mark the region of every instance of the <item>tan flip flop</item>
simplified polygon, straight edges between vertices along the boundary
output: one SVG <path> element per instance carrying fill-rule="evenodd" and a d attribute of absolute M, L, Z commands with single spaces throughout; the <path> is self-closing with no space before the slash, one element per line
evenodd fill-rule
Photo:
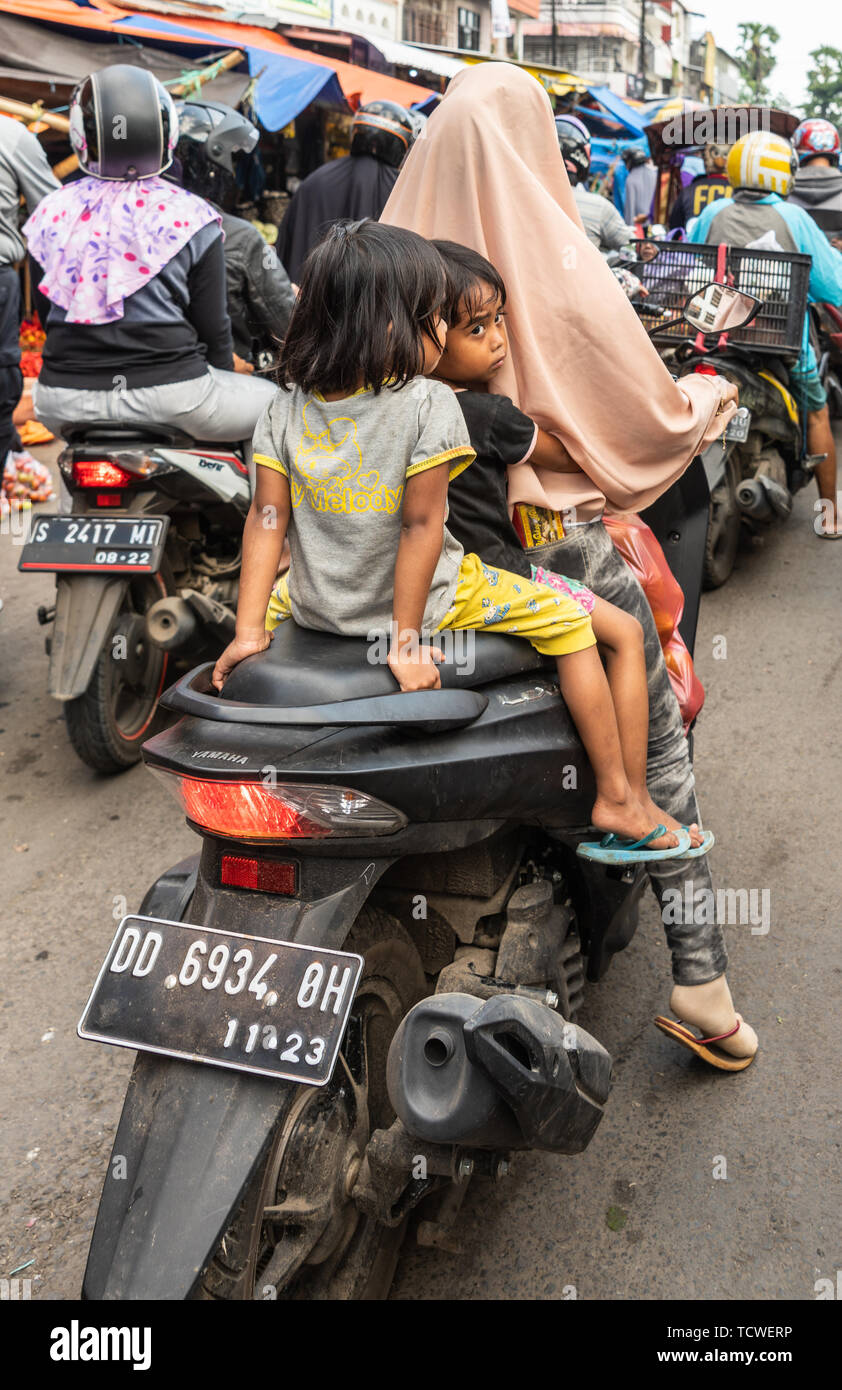
<path fill-rule="evenodd" d="M 735 1035 L 742 1024 L 738 1021 L 734 1028 L 723 1034 L 707 1038 L 698 1037 L 680 1020 L 673 1020 L 658 1015 L 654 1020 L 655 1026 L 673 1040 L 686 1047 L 715 1068 L 727 1071 L 742 1071 L 750 1065 L 756 1054 L 743 1058 L 738 1058 L 726 1053 L 721 1049 L 712 1048 L 711 1045 Z"/>

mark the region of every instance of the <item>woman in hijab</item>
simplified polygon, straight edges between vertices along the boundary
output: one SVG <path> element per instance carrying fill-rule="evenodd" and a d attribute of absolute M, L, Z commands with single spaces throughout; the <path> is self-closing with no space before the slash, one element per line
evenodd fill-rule
<path fill-rule="evenodd" d="M 700 820 L 680 711 L 668 677 L 655 624 L 643 590 L 616 551 L 601 519 L 604 511 L 640 511 L 658 499 L 723 429 L 736 408 L 736 391 L 722 378 L 694 374 L 675 384 L 608 267 L 584 234 L 558 146 L 550 100 L 536 79 L 508 63 L 486 63 L 465 70 L 454 79 L 409 156 L 381 219 L 427 236 L 464 244 L 484 255 L 501 274 L 507 289 L 508 358 L 494 380 L 522 411 L 563 442 L 580 472 L 550 473 L 527 462 L 509 469 L 509 505 L 527 504 L 532 531 L 524 536 L 533 563 L 582 581 L 600 596 L 633 614 L 644 627 L 650 701 L 648 780 L 652 798 L 685 826 Z M 747 1066 L 758 1046 L 754 1031 L 735 1013 L 725 975 L 727 958 L 721 929 L 694 910 L 695 902 L 710 902 L 711 877 L 706 857 L 651 866 L 650 877 L 663 911 L 675 981 L 670 1006 L 680 1020 L 702 1031 L 701 1041 L 689 1029 L 662 1017 L 657 1022 L 669 1035 L 727 1070 Z"/>

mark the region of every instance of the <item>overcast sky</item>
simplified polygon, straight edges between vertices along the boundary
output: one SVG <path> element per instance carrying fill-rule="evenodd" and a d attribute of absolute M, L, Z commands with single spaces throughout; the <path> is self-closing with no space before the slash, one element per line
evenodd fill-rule
<path fill-rule="evenodd" d="M 839 0 L 686 0 L 690 8 L 704 13 L 720 46 L 735 56 L 739 44 L 738 27 L 741 22 L 761 22 L 776 28 L 782 38 L 776 49 L 778 62 L 769 80 L 772 93 L 783 92 L 795 109 L 802 104 L 806 94 L 806 76 L 810 67 L 809 52 L 824 43 L 842 49 L 842 5 Z"/>

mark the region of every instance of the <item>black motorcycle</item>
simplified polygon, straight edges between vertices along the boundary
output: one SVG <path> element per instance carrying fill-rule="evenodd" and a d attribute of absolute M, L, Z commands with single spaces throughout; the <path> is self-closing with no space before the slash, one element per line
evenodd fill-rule
<path fill-rule="evenodd" d="M 36 519 L 18 565 L 21 570 L 56 572 L 56 604 L 39 609 L 39 622 L 50 625 L 48 694 L 63 702 L 67 728 L 74 750 L 90 767 L 104 773 L 116 773 L 140 761 L 142 740 L 154 731 L 159 696 L 173 675 L 173 665 L 218 653 L 234 633 L 243 523 L 250 503 L 250 487 L 242 450 L 229 445 L 202 445 L 175 429 L 101 422 L 69 429 L 58 467 L 72 498 L 72 514 Z"/>
<path fill-rule="evenodd" d="M 658 257 L 640 271 L 650 296 L 637 307 L 669 368 L 679 377 L 697 372 L 723 374 L 739 388 L 741 413 L 722 441 L 711 446 L 704 456 L 711 496 L 703 581 L 708 590 L 723 585 L 733 570 L 742 531 L 757 535 L 791 514 L 793 495 L 809 483 L 819 459 L 807 454 L 803 407 L 793 392 L 788 370 L 800 353 L 811 258 L 798 254 L 682 242 L 661 242 Z M 728 286 L 737 287 L 754 305 L 754 312 L 722 333 L 712 331 L 715 296 Z M 681 312 L 688 296 L 707 296 L 708 307 L 697 323 Z M 715 275 L 719 285 L 708 284 Z"/>
<path fill-rule="evenodd" d="M 206 664 L 185 675 L 161 700 L 179 721 L 143 745 L 146 764 L 178 800 L 202 841 L 201 852 L 164 873 L 117 931 L 79 1026 L 80 1037 L 139 1049 L 101 1198 L 82 1292 L 87 1299 L 370 1299 L 387 1293 L 410 1214 L 419 1206 L 418 1241 L 445 1248 L 470 1179 L 503 1181 L 518 1150 L 581 1153 L 601 1121 L 611 1084 L 610 1054 L 575 1022 L 586 979 L 597 981 L 635 932 L 643 870 L 606 869 L 576 856 L 594 794 L 592 772 L 557 688 L 554 664 L 515 638 L 480 633 L 441 666 L 442 690 L 402 694 L 367 642 L 299 629 L 289 620 L 277 629 L 269 649 L 237 666 L 217 696 Z M 709 495 L 699 461 L 647 514 L 685 591 L 683 638 L 693 648 Z"/>

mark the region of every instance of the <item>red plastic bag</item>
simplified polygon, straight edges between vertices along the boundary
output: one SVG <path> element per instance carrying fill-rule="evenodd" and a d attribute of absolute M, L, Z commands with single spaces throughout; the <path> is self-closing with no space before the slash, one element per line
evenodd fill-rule
<path fill-rule="evenodd" d="M 684 607 L 684 595 L 667 562 L 660 545 L 652 530 L 634 513 L 605 514 L 603 519 L 614 545 L 643 588 L 654 617 L 672 687 L 678 699 L 686 733 L 702 707 L 705 696 L 704 689 L 694 670 L 692 658 L 678 630 Z"/>

